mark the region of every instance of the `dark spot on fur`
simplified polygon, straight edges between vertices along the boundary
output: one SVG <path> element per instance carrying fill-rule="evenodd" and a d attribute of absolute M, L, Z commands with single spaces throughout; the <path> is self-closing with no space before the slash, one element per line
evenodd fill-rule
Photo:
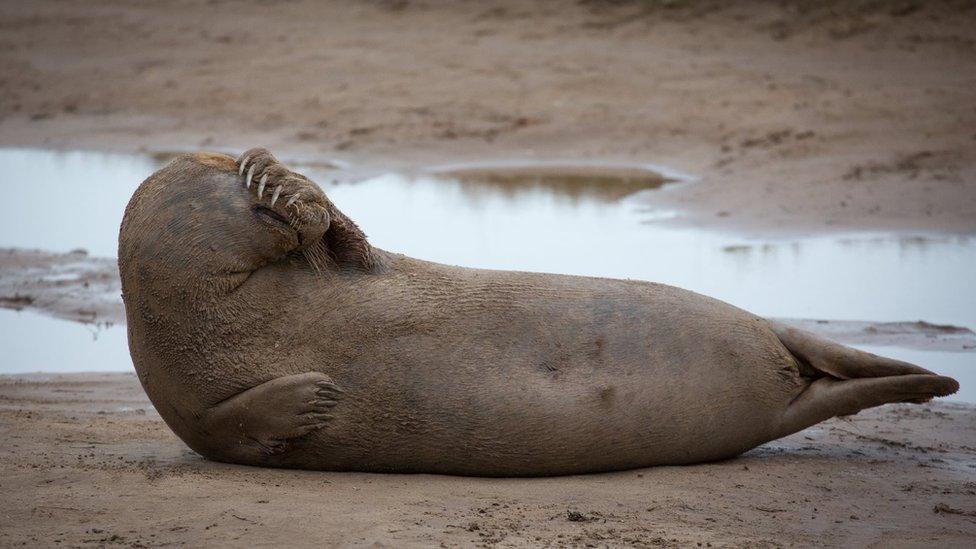
<path fill-rule="evenodd" d="M 600 362 L 601 364 L 605 362 L 605 356 L 604 352 L 605 342 L 604 338 L 600 335 L 587 350 L 587 355 L 589 359 Z"/>

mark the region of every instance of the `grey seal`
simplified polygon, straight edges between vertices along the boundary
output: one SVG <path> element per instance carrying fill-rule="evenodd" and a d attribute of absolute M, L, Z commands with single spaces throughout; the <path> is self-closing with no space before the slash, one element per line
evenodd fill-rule
<path fill-rule="evenodd" d="M 180 156 L 145 180 L 129 202 L 120 231 L 119 258 L 131 355 L 144 388 L 168 426 L 194 450 L 211 459 L 251 465 L 342 471 L 417 472 L 488 476 L 559 475 L 711 461 L 731 457 L 824 420 L 890 402 L 920 402 L 957 391 L 958 382 L 910 364 L 855 350 L 759 317 L 717 300 L 663 284 L 548 274 L 470 269 L 431 263 L 380 250 L 309 179 L 286 168 L 265 149 L 250 149 L 239 158 L 207 153 Z M 590 260 L 581 248 L 580 261 Z"/>

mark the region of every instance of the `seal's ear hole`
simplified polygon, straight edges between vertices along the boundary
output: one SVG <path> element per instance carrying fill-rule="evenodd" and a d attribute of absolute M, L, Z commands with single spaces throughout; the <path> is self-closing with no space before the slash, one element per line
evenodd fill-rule
<path fill-rule="evenodd" d="M 273 224 L 278 224 L 286 227 L 290 227 L 289 221 L 275 211 L 261 205 L 254 205 L 251 210 L 260 218 Z"/>

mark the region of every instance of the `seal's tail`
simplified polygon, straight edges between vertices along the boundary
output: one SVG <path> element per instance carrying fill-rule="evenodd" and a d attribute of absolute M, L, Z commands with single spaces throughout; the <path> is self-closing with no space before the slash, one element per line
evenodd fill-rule
<path fill-rule="evenodd" d="M 957 381 L 909 363 L 882 357 L 838 344 L 801 330 L 771 321 L 770 326 L 775 334 L 796 359 L 802 376 L 809 383 L 788 407 L 783 419 L 783 435 L 794 432 L 835 416 L 854 414 L 861 410 L 887 403 L 900 402 L 922 403 L 939 396 L 954 394 L 960 386 Z"/>

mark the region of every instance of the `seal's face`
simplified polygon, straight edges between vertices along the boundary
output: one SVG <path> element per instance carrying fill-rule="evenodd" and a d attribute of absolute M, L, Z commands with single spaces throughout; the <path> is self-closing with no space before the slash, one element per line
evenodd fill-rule
<path fill-rule="evenodd" d="M 180 287 L 179 280 L 197 286 L 192 293 L 224 293 L 236 289 L 256 270 L 289 256 L 304 257 L 310 267 L 321 268 L 329 260 L 323 237 L 331 224 L 330 204 L 322 191 L 311 181 L 285 168 L 262 148 L 245 153 L 240 162 L 224 155 L 202 154 L 181 156 L 148 178 L 135 193 L 127 208 L 121 229 L 119 254 L 124 290 L 129 293 L 133 285 L 126 275 L 138 274 L 140 290 L 151 289 L 169 293 L 167 287 Z"/>

